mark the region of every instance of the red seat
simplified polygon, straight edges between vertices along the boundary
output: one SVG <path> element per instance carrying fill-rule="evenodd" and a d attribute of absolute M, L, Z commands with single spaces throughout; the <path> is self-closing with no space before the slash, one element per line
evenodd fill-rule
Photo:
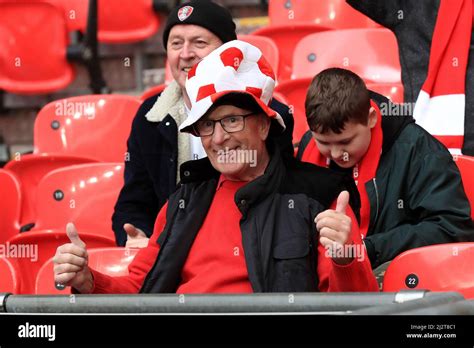
<path fill-rule="evenodd" d="M 65 87 L 71 83 L 74 77 L 73 67 L 67 61 L 66 54 L 68 37 L 66 24 L 63 12 L 51 4 L 42 2 L 7 2 L 3 0 L 0 3 L 0 89 L 13 93 L 33 94 L 54 92 Z"/>
<path fill-rule="evenodd" d="M 20 184 L 17 178 L 13 174 L 6 170 L 0 169 L 0 244 L 2 244 L 10 238 L 18 233 L 19 233 L 20 225 L 19 226 L 21 207 L 21 197 Z"/>
<path fill-rule="evenodd" d="M 417 290 L 426 289 L 433 291 L 455 291 L 459 292 L 467 298 L 474 298 L 474 243 L 449 243 L 423 247 L 410 250 L 398 255 L 389 265 L 384 276 L 383 291 L 390 292 L 413 289 Z"/>
<path fill-rule="evenodd" d="M 35 283 L 38 272 L 44 263 L 55 255 L 57 248 L 62 245 L 71 242 L 65 233 L 65 226 L 60 230 L 32 231 L 19 234 L 9 240 L 10 248 L 15 248 L 21 252 L 20 256 L 12 260 L 17 268 L 20 278 L 20 294 L 33 294 L 35 290 Z M 79 231 L 80 238 L 85 242 L 88 248 L 114 247 L 115 243 L 108 238 L 98 235 Z"/>
<path fill-rule="evenodd" d="M 23 155 L 16 160 L 13 160 L 7 163 L 4 168 L 10 171 L 17 177 L 20 184 L 22 194 L 21 197 L 21 206 L 20 225 L 22 226 L 34 222 L 36 214 L 35 210 L 36 204 L 36 192 L 38 184 L 46 174 L 55 169 L 71 165 L 87 163 L 92 161 L 86 158 L 63 155 L 48 156 L 45 154 L 43 155 Z"/>
<path fill-rule="evenodd" d="M 377 23 L 373 21 L 347 4 L 345 0 L 270 0 L 268 9 L 270 22 L 270 25 L 286 25 L 295 22 L 308 22 L 336 29 L 355 28 L 364 28 L 381 27 Z"/>
<path fill-rule="evenodd" d="M 403 103 L 404 99 L 404 89 L 402 83 L 382 83 L 366 82 L 367 88 L 384 96 L 388 98 L 395 103 Z"/>
<path fill-rule="evenodd" d="M 126 142 L 130 133 L 132 121 L 141 103 L 139 99 L 129 95 L 88 95 L 57 100 L 48 104 L 41 109 L 36 119 L 34 129 L 34 154 L 46 153 L 51 154 L 64 154 L 88 158 L 94 160 L 109 162 L 120 162 L 124 161 L 127 147 Z"/>
<path fill-rule="evenodd" d="M 39 184 L 37 191 L 37 201 L 35 227 L 31 230 L 61 229 L 69 222 L 73 222 L 79 231 L 100 235 L 114 242 L 115 238 L 111 225 L 111 219 L 119 192 L 123 185 L 123 164 L 115 163 L 92 163 L 66 167 L 55 170 L 46 175 Z"/>
<path fill-rule="evenodd" d="M 153 9 L 153 0 L 98 0 L 98 41 L 106 43 L 130 43 L 144 40 L 152 36 L 158 31 L 159 25 L 159 20 Z M 88 16 L 87 17 L 89 2 L 86 0 L 46 0 L 62 8 L 68 21 L 68 26 L 69 30 L 79 30 L 85 33 L 86 29 Z"/>
<path fill-rule="evenodd" d="M 138 248 L 124 248 L 115 247 L 111 248 L 104 248 L 88 249 L 88 265 L 95 270 L 110 276 L 126 276 L 129 274 L 128 267 L 139 250 Z M 63 290 L 59 290 L 55 287 L 54 276 L 54 265 L 52 259 L 50 259 L 42 266 L 37 275 L 35 287 L 35 294 L 46 294 L 55 295 L 53 294 L 63 295 L 66 293 L 70 293 L 70 286 Z"/>
<path fill-rule="evenodd" d="M 469 156 L 465 155 L 454 155 L 453 158 L 458 167 L 461 174 L 464 189 L 471 206 L 471 216 L 474 221 L 474 157 Z"/>
<path fill-rule="evenodd" d="M 152 87 L 148 89 L 141 95 L 140 99 L 143 101 L 162 92 L 166 87 L 168 85 L 164 84 L 160 84 Z"/>
<path fill-rule="evenodd" d="M 307 90 L 313 78 L 301 78 L 303 79 L 288 80 L 278 84 L 275 89 L 275 93 L 283 95 L 286 102 L 293 114 L 294 121 L 293 142 L 298 143 L 305 132 L 309 129 L 306 118 L 305 105 Z"/>
<path fill-rule="evenodd" d="M 280 82 L 291 78 L 293 62 L 293 53 L 298 42 L 304 37 L 310 34 L 328 30 L 328 28 L 315 24 L 308 24 L 296 23 L 289 25 L 269 26 L 261 28 L 253 32 L 252 35 L 257 35 L 266 37 L 272 39 L 278 48 L 279 52 L 279 59 L 278 78 Z"/>
<path fill-rule="evenodd" d="M 0 255 L 0 293 L 9 293 L 18 294 L 20 285 L 16 270 L 15 271 L 14 265 L 6 258 Z"/>
<path fill-rule="evenodd" d="M 293 78 L 312 77 L 324 69 L 331 67 L 337 67 L 349 69 L 368 81 L 377 82 L 401 83 L 401 70 L 399 61 L 397 40 L 389 29 L 381 28 L 379 29 L 353 29 L 326 31 L 309 35 L 302 39 L 295 48 L 293 56 Z"/>

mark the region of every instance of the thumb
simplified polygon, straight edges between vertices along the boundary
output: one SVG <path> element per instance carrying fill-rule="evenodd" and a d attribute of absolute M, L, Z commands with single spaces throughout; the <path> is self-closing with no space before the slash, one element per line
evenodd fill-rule
<path fill-rule="evenodd" d="M 350 196 L 348 191 L 342 191 L 337 198 L 336 211 L 337 212 L 345 214 L 346 212 L 347 207 L 349 203 L 349 200 Z"/>
<path fill-rule="evenodd" d="M 128 223 L 125 223 L 123 227 L 125 231 L 127 234 L 127 236 L 132 238 L 137 237 L 138 233 L 138 232 L 137 228 L 133 225 Z"/>
<path fill-rule="evenodd" d="M 80 238 L 76 228 L 73 223 L 68 223 L 66 227 L 66 231 L 67 235 L 71 242 L 73 244 L 80 247 L 84 248 L 85 246 L 85 244 Z"/>

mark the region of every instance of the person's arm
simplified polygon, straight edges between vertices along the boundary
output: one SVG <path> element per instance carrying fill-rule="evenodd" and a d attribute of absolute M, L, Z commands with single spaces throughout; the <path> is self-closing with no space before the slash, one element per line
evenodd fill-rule
<path fill-rule="evenodd" d="M 410 7 L 412 5 L 418 5 L 416 1 L 409 0 L 382 0 L 384 1 L 376 0 L 345 0 L 349 5 L 366 16 L 385 27 L 392 29 L 398 25 L 405 16 L 409 15 Z"/>
<path fill-rule="evenodd" d="M 147 170 L 144 157 L 138 141 L 144 136 L 142 128 L 146 126 L 145 114 L 153 104 L 155 98 L 147 101 L 141 106 L 136 115 L 133 122 L 131 132 L 127 144 L 127 155 L 125 160 L 124 183 L 115 206 L 112 218 L 112 225 L 118 246 L 125 246 L 127 239 L 127 234 L 124 228 L 124 224 L 130 224 L 134 227 L 144 232 L 147 237 L 151 236 L 155 219 L 159 209 L 159 203 L 155 193 L 153 183 Z"/>
<path fill-rule="evenodd" d="M 379 291 L 377 281 L 373 274 L 369 259 L 361 238 L 357 220 L 350 206 L 348 206 L 345 214 L 351 218 L 351 233 L 347 245 L 351 245 L 346 250 L 350 253 L 344 256 L 352 256 L 352 261 L 346 264 L 337 263 L 332 257 L 330 252 L 320 243 L 318 245 L 318 260 L 317 267 L 319 282 L 319 288 L 321 292 L 352 292 Z M 336 210 L 336 202 L 335 201 L 329 209 Z"/>
<path fill-rule="evenodd" d="M 394 197 L 395 200 L 403 199 L 403 209 L 407 210 L 406 215 L 413 217 L 412 221 L 402 223 L 387 231 L 377 231 L 373 234 L 365 238 L 366 247 L 374 268 L 386 262 L 391 260 L 404 251 L 411 249 L 429 245 L 454 242 L 467 242 L 474 241 L 474 230 L 470 214 L 470 206 L 463 189 L 460 174 L 449 153 L 433 152 L 420 159 L 413 158 L 410 162 L 410 169 L 406 182 L 406 193 L 404 197 Z"/>

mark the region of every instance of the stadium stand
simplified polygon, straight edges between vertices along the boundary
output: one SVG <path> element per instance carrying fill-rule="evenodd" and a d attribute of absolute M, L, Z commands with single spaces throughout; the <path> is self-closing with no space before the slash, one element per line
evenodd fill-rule
<path fill-rule="evenodd" d="M 367 81 L 366 84 L 368 89 L 383 95 L 395 103 L 403 103 L 404 99 L 404 89 L 402 83 L 389 83 L 379 82 L 381 83 Z"/>
<path fill-rule="evenodd" d="M 12 263 L 6 258 L 0 255 L 0 292 L 7 292 L 15 294 L 19 293 L 19 280 L 17 276 L 17 273 Z"/>
<path fill-rule="evenodd" d="M 128 275 L 128 266 L 132 261 L 139 249 L 135 248 L 123 248 L 116 247 L 112 248 L 106 248 L 88 249 L 88 263 L 90 267 L 102 273 L 112 276 L 124 276 Z M 49 259 L 40 269 L 37 275 L 35 286 L 35 294 L 62 295 L 66 293 L 70 293 L 70 287 L 61 290 L 55 287 L 53 270 L 54 266 L 52 259 Z"/>
<path fill-rule="evenodd" d="M 4 243 L 13 236 L 19 233 L 20 228 L 21 198 L 20 184 L 15 176 L 6 170 L 0 169 L 0 197 L 2 197 L 0 200 L 0 243 Z"/>
<path fill-rule="evenodd" d="M 474 157 L 465 155 L 454 155 L 453 158 L 458 167 L 460 171 L 463 183 L 464 189 L 471 205 L 471 216 L 474 220 L 474 177 L 473 172 L 474 174 Z"/>
<path fill-rule="evenodd" d="M 324 1 L 304 0 L 270 0 L 268 9 L 270 25 L 286 25 L 295 22 L 308 22 L 335 29 L 358 28 L 368 28 L 381 27 L 378 24 L 354 9 L 347 4 L 345 0 L 328 0 Z"/>
<path fill-rule="evenodd" d="M 377 82 L 401 83 L 401 70 L 396 39 L 393 33 L 387 29 L 381 28 L 379 29 L 352 29 L 328 31 L 308 35 L 299 41 L 293 53 L 292 78 L 296 78 L 312 76 L 329 67 L 339 67 L 352 70 L 364 79 Z"/>
<path fill-rule="evenodd" d="M 474 283 L 473 270 L 472 266 L 474 261 L 474 243 L 448 243 L 418 248 L 407 251 L 397 256 L 390 264 L 387 269 L 384 277 L 383 288 L 383 292 L 392 292 L 411 289 L 420 290 L 422 289 L 434 291 L 455 291 L 461 293 L 465 298 L 474 299 Z"/>
<path fill-rule="evenodd" d="M 21 225 L 29 224 L 34 222 L 36 189 L 44 175 L 57 168 L 83 163 L 100 161 L 105 162 L 123 162 L 126 158 L 126 141 L 130 132 L 132 120 L 141 103 L 139 99 L 135 97 L 115 94 L 116 95 L 90 95 L 70 98 L 51 102 L 40 111 L 35 121 L 34 134 L 34 153 L 23 155 L 6 164 L 5 168 L 15 174 L 20 182 L 23 191 Z"/>

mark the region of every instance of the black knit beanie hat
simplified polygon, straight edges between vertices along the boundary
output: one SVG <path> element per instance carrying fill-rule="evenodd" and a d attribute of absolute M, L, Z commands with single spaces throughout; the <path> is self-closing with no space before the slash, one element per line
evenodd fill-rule
<path fill-rule="evenodd" d="M 166 51 L 169 34 L 172 27 L 179 24 L 191 24 L 203 27 L 219 37 L 223 43 L 237 39 L 236 32 L 236 26 L 229 11 L 225 8 L 209 0 L 193 0 L 176 7 L 172 10 L 167 19 L 163 34 L 163 44 Z"/>

